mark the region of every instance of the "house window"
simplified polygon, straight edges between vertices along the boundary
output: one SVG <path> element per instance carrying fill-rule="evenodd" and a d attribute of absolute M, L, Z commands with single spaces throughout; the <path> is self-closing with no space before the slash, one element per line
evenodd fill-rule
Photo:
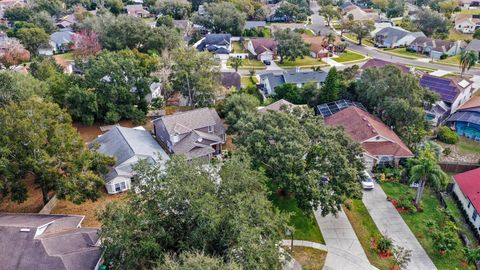
<path fill-rule="evenodd" d="M 475 222 L 477 217 L 477 213 L 475 210 L 472 215 L 473 222 L 474 220 Z"/>
<path fill-rule="evenodd" d="M 121 183 L 116 183 L 115 186 L 115 191 L 118 192 L 122 191 L 126 189 L 126 183 L 124 182 L 119 182 Z"/>
<path fill-rule="evenodd" d="M 468 204 L 467 208 L 470 208 L 471 204 L 470 200 L 469 202 L 468 200 Z"/>
<path fill-rule="evenodd" d="M 208 131 L 209 133 L 213 133 L 214 131 L 214 126 L 208 126 Z"/>

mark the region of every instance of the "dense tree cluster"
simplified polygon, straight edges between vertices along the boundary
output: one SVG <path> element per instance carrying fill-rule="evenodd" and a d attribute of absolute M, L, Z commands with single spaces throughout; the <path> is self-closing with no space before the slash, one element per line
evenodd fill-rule
<path fill-rule="evenodd" d="M 251 169 L 249 159 L 244 156 L 234 156 L 218 168 L 214 167 L 209 170 L 204 164 L 185 160 L 179 157 L 175 157 L 167 163 L 166 172 L 162 172 L 161 168 L 143 162 L 137 166 L 136 187 L 137 192 L 129 194 L 126 202 L 108 206 L 101 214 L 103 241 L 105 248 L 105 258 L 112 263 L 113 269 L 130 269 L 149 268 L 155 266 L 156 262 L 161 262 L 160 269 L 182 269 L 178 265 L 190 265 L 195 262 L 216 267 L 212 269 L 278 269 L 280 265 L 280 252 L 278 245 L 284 231 L 285 219 L 276 212 L 266 195 L 265 176 Z M 192 255 L 191 252 L 198 253 L 203 251 L 204 255 Z M 181 257 L 177 260 L 171 255 Z"/>

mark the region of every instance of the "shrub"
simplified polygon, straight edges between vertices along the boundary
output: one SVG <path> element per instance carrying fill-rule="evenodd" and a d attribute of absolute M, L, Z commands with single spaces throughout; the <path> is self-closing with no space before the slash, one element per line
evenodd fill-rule
<path fill-rule="evenodd" d="M 145 116 L 144 112 L 143 112 L 140 110 L 137 109 L 132 112 L 132 123 L 135 125 L 140 125 L 144 124 L 146 119 Z"/>
<path fill-rule="evenodd" d="M 407 47 L 406 50 L 408 52 L 414 52 L 412 53 L 416 52 L 413 48 Z"/>
<path fill-rule="evenodd" d="M 121 117 L 117 112 L 113 111 L 110 111 L 106 113 L 104 120 L 107 124 L 114 124 L 118 122 L 121 118 Z"/>
<path fill-rule="evenodd" d="M 450 155 L 452 151 L 451 148 L 447 147 L 443 150 L 443 154 L 446 156 L 449 156 Z"/>
<path fill-rule="evenodd" d="M 453 131 L 448 127 L 444 126 L 443 126 L 438 129 L 437 138 L 442 142 L 449 144 L 455 144 L 458 142 L 459 138 L 458 134 Z"/>
<path fill-rule="evenodd" d="M 441 60 L 448 58 L 448 55 L 446 54 L 442 54 L 440 57 Z"/>
<path fill-rule="evenodd" d="M 380 252 L 384 253 L 388 252 L 392 248 L 393 244 L 392 238 L 391 240 L 388 236 L 383 236 L 379 241 L 377 247 L 377 248 Z"/>
<path fill-rule="evenodd" d="M 82 119 L 82 123 L 88 126 L 89 126 L 93 125 L 94 121 L 94 116 L 92 115 L 86 114 L 84 115 L 83 115 L 81 119 Z"/>

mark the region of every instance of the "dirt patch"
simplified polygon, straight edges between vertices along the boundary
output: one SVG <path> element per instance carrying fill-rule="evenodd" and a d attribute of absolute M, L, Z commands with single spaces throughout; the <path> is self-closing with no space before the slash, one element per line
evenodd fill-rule
<path fill-rule="evenodd" d="M 447 148 L 451 148 L 451 153 L 447 156 L 443 155 L 440 161 L 449 162 L 458 162 L 475 163 L 480 160 L 480 143 L 461 137 L 458 143 L 454 145 L 442 143 L 437 140 L 434 141 L 443 147 L 443 149 Z"/>
<path fill-rule="evenodd" d="M 98 137 L 99 136 L 105 133 L 100 130 L 101 125 L 102 126 L 106 126 L 108 124 L 100 123 L 96 123 L 90 126 L 85 125 L 81 123 L 74 123 L 73 125 L 77 130 L 80 134 L 83 140 L 87 143 L 92 141 Z M 137 126 L 133 124 L 131 120 L 123 120 L 119 122 L 119 125 L 123 127 L 127 127 L 131 128 Z M 147 119 L 144 125 L 142 125 L 146 130 L 151 131 L 153 130 L 153 125 L 150 119 Z"/>
<path fill-rule="evenodd" d="M 226 141 L 224 146 L 222 147 L 226 150 L 231 151 L 233 151 L 237 148 L 236 147 L 233 142 L 233 138 L 232 135 L 227 135 L 226 137 Z"/>
<path fill-rule="evenodd" d="M 28 175 L 25 180 L 25 185 L 26 183 L 28 197 L 26 201 L 22 203 L 17 203 L 10 200 L 12 199 L 8 196 L 1 200 L 0 201 L 0 212 L 26 213 L 38 213 L 44 206 L 43 202 L 41 189 L 36 185 L 34 181 L 35 179 L 33 175 Z M 50 197 L 54 195 L 50 194 Z"/>
<path fill-rule="evenodd" d="M 302 269 L 308 270 L 312 270 L 323 269 L 327 253 L 324 251 L 311 248 L 294 246 L 293 248 L 293 252 L 291 252 L 292 256 L 302 265 Z"/>
<path fill-rule="evenodd" d="M 85 217 L 82 223 L 82 227 L 101 227 L 101 224 L 96 217 L 96 212 L 103 210 L 108 203 L 113 202 L 120 201 L 125 199 L 127 193 L 122 193 L 113 195 L 109 195 L 105 192 L 103 192 L 100 198 L 94 202 L 90 201 L 86 201 L 85 203 L 78 205 L 68 201 L 60 200 L 58 202 L 51 212 L 53 214 L 67 214 L 84 215 Z"/>

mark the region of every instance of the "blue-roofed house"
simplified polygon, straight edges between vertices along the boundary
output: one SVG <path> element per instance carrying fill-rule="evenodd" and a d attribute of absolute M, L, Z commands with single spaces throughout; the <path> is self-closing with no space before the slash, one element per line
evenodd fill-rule
<path fill-rule="evenodd" d="M 114 194 L 125 191 L 131 188 L 131 180 L 135 174 L 133 167 L 138 161 L 143 160 L 153 164 L 158 163 L 163 167 L 170 157 L 167 154 L 149 132 L 141 128 L 130 128 L 115 126 L 113 128 L 90 143 L 89 147 L 103 154 L 115 157 L 116 161 L 115 165 L 105 177 L 107 193 Z"/>
<path fill-rule="evenodd" d="M 268 73 L 260 75 L 260 84 L 263 90 L 263 95 L 268 96 L 275 94 L 275 87 L 279 86 L 286 83 L 293 84 L 300 88 L 304 86 L 307 82 L 316 82 L 319 87 L 325 80 L 328 72 L 322 71 L 302 71 L 297 69 L 275 74 L 277 73 Z"/>
<path fill-rule="evenodd" d="M 376 47 L 385 48 L 394 48 L 404 46 L 408 46 L 418 37 L 426 37 L 422 32 L 411 32 L 399 27 L 385 27 L 376 33 L 374 39 Z"/>
<path fill-rule="evenodd" d="M 439 94 L 441 102 L 443 102 L 449 108 L 450 114 L 456 112 L 456 110 L 471 98 L 472 94 L 472 82 L 468 80 L 458 76 L 444 77 L 438 77 L 427 74 L 424 74 L 420 80 L 420 85 L 424 88 L 428 89 L 438 94 Z"/>
<path fill-rule="evenodd" d="M 480 96 L 474 96 L 468 101 L 464 104 L 452 115 L 446 120 L 447 124 L 454 128 L 459 135 L 476 141 L 480 141 Z"/>
<path fill-rule="evenodd" d="M 213 53 L 217 55 L 229 55 L 232 50 L 231 39 L 231 34 L 208 34 L 193 46 L 200 51 L 207 51 Z"/>

